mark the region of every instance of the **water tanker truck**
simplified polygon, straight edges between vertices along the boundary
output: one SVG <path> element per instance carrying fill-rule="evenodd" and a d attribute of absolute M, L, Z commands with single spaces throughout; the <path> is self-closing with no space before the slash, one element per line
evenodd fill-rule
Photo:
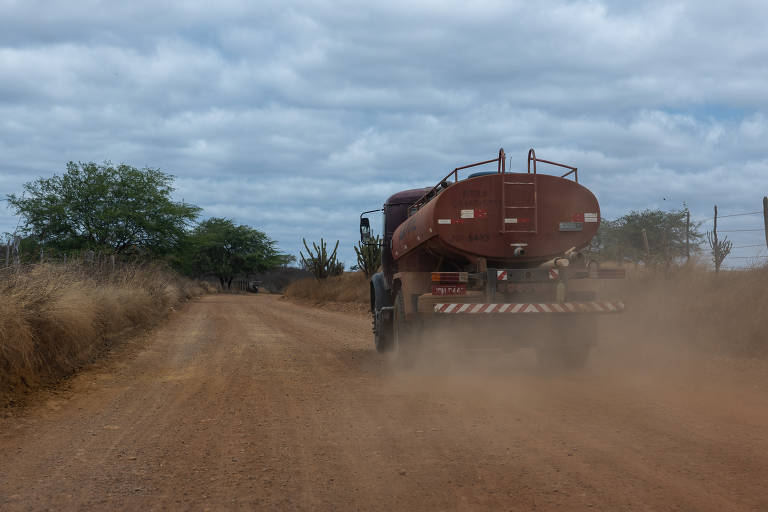
<path fill-rule="evenodd" d="M 528 152 L 527 172 L 508 172 L 503 148 L 497 158 L 456 168 L 433 187 L 401 191 L 388 198 L 382 209 L 361 213 L 360 228 L 362 243 L 376 243 L 371 236 L 371 224 L 367 214 L 383 210 L 382 267 L 370 280 L 371 309 L 376 350 L 404 354 L 419 346 L 426 328 L 443 325 L 471 345 L 486 345 L 488 341 L 503 347 L 534 347 L 541 365 L 574 368 L 584 365 L 597 335 L 597 315 L 621 313 L 625 305 L 619 300 L 598 299 L 594 280 L 625 277 L 621 269 L 601 269 L 581 252 L 598 232 L 601 211 L 594 194 L 578 183 L 578 168 L 537 158 L 533 149 Z M 562 175 L 543 174 L 537 166 L 566 170 Z M 491 164 L 495 169 L 476 172 L 466 170 Z"/>

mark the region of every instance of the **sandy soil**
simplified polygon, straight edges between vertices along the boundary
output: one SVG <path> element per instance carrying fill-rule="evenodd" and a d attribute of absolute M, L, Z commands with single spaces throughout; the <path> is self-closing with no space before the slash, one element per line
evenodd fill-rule
<path fill-rule="evenodd" d="M 768 510 L 768 365 L 763 362 L 725 359 L 665 349 L 663 343 L 643 343 L 642 336 L 605 334 L 586 370 L 568 375 L 544 375 L 528 352 L 464 354 L 438 364 L 400 370 L 373 352 L 369 319 L 361 313 L 328 311 L 294 304 L 274 296 L 237 296 L 217 295 L 187 305 L 148 338 L 134 342 L 101 365 L 84 372 L 55 391 L 40 394 L 24 409 L 7 410 L 0 422 L 0 510 L 144 509 L 343 510 Z M 623 325 L 615 323 L 605 333 L 620 333 Z"/>

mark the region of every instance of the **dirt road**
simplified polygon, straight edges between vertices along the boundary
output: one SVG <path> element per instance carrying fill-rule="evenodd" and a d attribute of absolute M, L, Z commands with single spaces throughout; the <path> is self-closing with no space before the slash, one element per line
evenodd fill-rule
<path fill-rule="evenodd" d="M 0 419 L 0 510 L 57 509 L 425 510 L 767 510 L 768 502 L 768 365 L 760 362 L 721 360 L 642 346 L 626 337 L 603 339 L 586 371 L 558 376 L 540 374 L 530 353 L 462 355 L 453 361 L 405 371 L 394 368 L 372 351 L 368 318 L 358 313 L 337 313 L 292 304 L 275 296 L 217 296 L 190 303 L 148 338 L 132 343 L 99 367 L 87 370 L 61 388 Z"/>

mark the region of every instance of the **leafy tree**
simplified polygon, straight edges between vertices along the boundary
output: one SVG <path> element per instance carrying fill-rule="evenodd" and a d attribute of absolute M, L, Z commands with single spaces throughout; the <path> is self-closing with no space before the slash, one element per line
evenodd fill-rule
<path fill-rule="evenodd" d="M 173 177 L 156 169 L 149 168 L 139 169 L 123 164 L 119 165 L 69 162 L 65 174 L 40 179 L 24 184 L 24 195 L 11 194 L 7 196 L 9 204 L 24 221 L 24 233 L 51 247 L 63 250 L 78 249 L 100 250 L 111 253 L 121 253 L 129 251 L 143 251 L 157 254 L 167 252 L 183 237 L 201 209 L 196 206 L 171 200 Z"/>
<path fill-rule="evenodd" d="M 648 264 L 667 263 L 686 255 L 686 222 L 687 210 L 669 211 L 647 209 L 642 211 L 633 211 L 613 221 L 603 220 L 597 235 L 591 246 L 591 252 L 600 252 L 601 258 L 622 261 L 628 259 L 633 262 L 643 261 Z M 704 235 L 698 230 L 700 224 L 691 223 L 688 233 L 692 252 L 697 252 Z M 648 241 L 649 254 L 647 256 L 643 234 L 644 230 Z"/>
<path fill-rule="evenodd" d="M 230 219 L 213 217 L 200 223 L 191 233 L 181 246 L 177 264 L 186 273 L 196 275 L 215 275 L 223 287 L 230 288 L 232 280 L 238 276 L 263 272 L 294 261 L 295 257 L 280 253 L 276 247 L 276 242 L 260 231 L 245 225 L 237 225 Z"/>

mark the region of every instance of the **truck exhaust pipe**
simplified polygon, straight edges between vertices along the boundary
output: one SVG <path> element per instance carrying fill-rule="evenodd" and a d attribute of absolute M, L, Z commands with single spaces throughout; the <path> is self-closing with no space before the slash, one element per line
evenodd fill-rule
<path fill-rule="evenodd" d="M 557 257 L 543 263 L 538 266 L 541 268 L 567 268 L 570 263 L 569 259 L 565 257 Z"/>

